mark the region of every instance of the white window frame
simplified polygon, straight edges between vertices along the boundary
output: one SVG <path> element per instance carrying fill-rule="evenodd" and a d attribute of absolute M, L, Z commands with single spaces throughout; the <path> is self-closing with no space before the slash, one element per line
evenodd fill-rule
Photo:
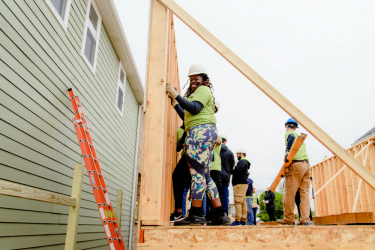
<path fill-rule="evenodd" d="M 59 23 L 60 25 L 66 33 L 66 29 L 67 30 L 69 16 L 70 14 L 71 0 L 67 0 L 65 12 L 64 17 L 65 17 L 64 20 L 62 19 L 60 15 L 57 11 L 55 7 L 50 0 L 45 0 L 45 1 L 47 5 L 50 9 Z"/>
<path fill-rule="evenodd" d="M 102 18 L 98 8 L 94 0 L 88 0 L 84 27 L 83 31 L 83 35 L 81 47 L 81 55 L 83 59 L 94 75 L 95 75 L 96 66 L 98 50 L 99 42 L 101 27 Z M 91 65 L 90 61 L 89 61 L 84 53 L 87 35 L 87 31 L 90 20 L 89 21 L 89 17 L 90 7 L 92 3 L 92 5 L 95 10 L 98 17 L 98 24 L 95 38 L 96 44 L 95 50 L 94 61 L 93 65 Z"/>
<path fill-rule="evenodd" d="M 119 67 L 118 76 L 116 88 L 116 98 L 115 107 L 117 111 L 120 115 L 122 118 L 123 116 L 124 106 L 125 94 L 127 82 L 127 78 L 126 71 L 125 71 L 123 66 L 120 60 Z M 124 74 L 123 93 L 123 100 L 122 110 L 119 110 L 118 106 L 117 106 L 119 94 L 118 96 L 118 89 L 120 85 L 121 70 Z"/>

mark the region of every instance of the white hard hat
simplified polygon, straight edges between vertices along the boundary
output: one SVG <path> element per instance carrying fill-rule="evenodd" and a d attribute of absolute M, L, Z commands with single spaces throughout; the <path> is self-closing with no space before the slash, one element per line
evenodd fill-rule
<path fill-rule="evenodd" d="M 192 76 L 193 75 L 204 74 L 208 75 L 206 68 L 203 65 L 199 64 L 195 64 L 191 65 L 191 66 L 189 70 L 188 77 Z"/>
<path fill-rule="evenodd" d="M 245 153 L 246 155 L 246 150 L 242 149 L 237 149 L 236 153 Z"/>
<path fill-rule="evenodd" d="M 220 107 L 220 102 L 216 100 L 215 101 L 215 106 L 217 111 L 215 112 L 218 112 Z"/>
<path fill-rule="evenodd" d="M 219 135 L 222 139 L 228 140 L 227 135 L 226 134 L 223 134 Z"/>

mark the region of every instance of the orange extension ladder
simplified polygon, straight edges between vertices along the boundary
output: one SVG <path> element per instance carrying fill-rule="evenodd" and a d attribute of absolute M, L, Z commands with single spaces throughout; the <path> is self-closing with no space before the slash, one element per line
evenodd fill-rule
<path fill-rule="evenodd" d="M 125 250 L 124 244 L 109 195 L 95 149 L 93 143 L 89 128 L 84 114 L 82 105 L 78 96 L 74 96 L 72 89 L 68 89 L 70 99 L 73 109 L 75 117 L 72 121 L 75 129 L 81 150 L 92 188 L 106 235 L 110 250 Z"/>

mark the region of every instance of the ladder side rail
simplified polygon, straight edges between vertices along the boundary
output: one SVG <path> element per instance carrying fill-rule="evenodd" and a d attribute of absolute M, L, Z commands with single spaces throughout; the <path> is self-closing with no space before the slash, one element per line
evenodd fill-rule
<path fill-rule="evenodd" d="M 100 166 L 88 126 L 79 97 L 73 95 L 73 91 L 70 89 L 68 90 L 75 117 L 73 120 L 74 127 L 79 143 L 90 181 L 98 208 L 99 213 L 106 235 L 109 246 L 111 250 L 125 250 L 123 239 L 121 235 L 113 208 Z"/>

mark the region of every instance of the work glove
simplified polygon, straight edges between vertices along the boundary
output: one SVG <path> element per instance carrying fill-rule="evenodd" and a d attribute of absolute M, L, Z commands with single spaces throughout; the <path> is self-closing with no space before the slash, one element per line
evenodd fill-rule
<path fill-rule="evenodd" d="M 174 99 L 179 95 L 178 91 L 168 83 L 166 83 L 166 92 L 169 93 L 170 96 Z"/>
<path fill-rule="evenodd" d="M 173 98 L 172 99 L 171 103 L 173 107 L 174 107 L 179 104 L 177 100 Z"/>
<path fill-rule="evenodd" d="M 287 158 L 289 154 L 289 150 L 287 150 L 285 151 L 284 162 L 286 163 L 290 162 L 289 161 Z"/>

